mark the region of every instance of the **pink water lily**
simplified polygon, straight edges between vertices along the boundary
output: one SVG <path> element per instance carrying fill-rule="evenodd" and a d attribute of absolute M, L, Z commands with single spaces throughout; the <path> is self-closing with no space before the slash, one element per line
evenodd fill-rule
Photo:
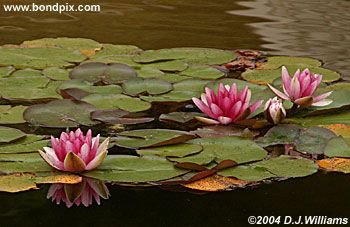
<path fill-rule="evenodd" d="M 197 117 L 197 119 L 205 123 L 210 124 L 224 124 L 224 125 L 239 121 L 247 118 L 250 114 L 254 112 L 259 108 L 263 101 L 263 100 L 258 101 L 252 105 L 250 104 L 251 96 L 251 91 L 247 86 L 239 92 L 235 83 L 230 86 L 221 84 L 220 82 L 217 94 L 215 94 L 213 90 L 207 87 L 205 88 L 205 92 L 201 96 L 201 100 L 197 98 L 192 98 L 193 101 L 198 108 L 204 113 L 208 115 L 211 119 L 206 118 L 202 117 Z"/>
<path fill-rule="evenodd" d="M 316 96 L 313 95 L 320 84 L 322 80 L 322 75 L 310 73 L 309 69 L 302 70 L 301 74 L 299 68 L 294 74 L 293 78 L 291 78 L 286 68 L 283 65 L 282 69 L 282 73 L 283 87 L 284 93 L 278 90 L 269 84 L 268 85 L 269 87 L 276 95 L 282 99 L 291 101 L 296 104 L 300 106 L 306 107 L 311 106 L 325 106 L 331 103 L 333 100 L 326 99 L 333 91 L 329 92 Z"/>
<path fill-rule="evenodd" d="M 277 97 L 272 98 L 274 99 L 270 99 L 266 102 L 264 110 L 265 115 L 268 121 L 272 123 L 273 124 L 277 124 L 281 122 L 286 116 L 286 111 L 284 107 L 283 106 L 282 101 Z"/>
<path fill-rule="evenodd" d="M 84 205 L 85 207 L 92 206 L 94 199 L 99 206 L 101 202 L 101 198 L 108 199 L 110 195 L 107 186 L 101 181 L 84 178 L 82 182 L 77 184 L 52 184 L 48 190 L 47 199 L 51 198 L 53 202 L 57 204 L 61 204 L 61 201 L 65 203 L 68 208 L 72 207 L 75 203 L 76 206 Z"/>
<path fill-rule="evenodd" d="M 52 148 L 48 147 L 43 147 L 44 151 L 38 150 L 43 159 L 50 165 L 56 169 L 63 171 L 74 172 L 80 172 L 94 169 L 100 165 L 103 161 L 106 156 L 108 151 L 107 149 L 109 141 L 109 138 L 103 141 L 103 142 L 99 147 L 99 135 L 93 138 L 91 130 L 88 131 L 85 137 L 83 133 L 79 128 L 75 132 L 71 131 L 68 133 L 62 132 L 60 138 L 51 137 Z"/>

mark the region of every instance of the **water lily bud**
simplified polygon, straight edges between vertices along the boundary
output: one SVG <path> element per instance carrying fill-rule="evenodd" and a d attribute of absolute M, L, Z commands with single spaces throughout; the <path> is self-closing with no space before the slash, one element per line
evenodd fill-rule
<path fill-rule="evenodd" d="M 282 101 L 277 97 L 272 98 L 274 99 L 269 99 L 266 103 L 264 108 L 265 112 L 264 112 L 266 117 L 269 122 L 276 125 L 277 124 L 281 122 L 286 116 L 286 112 L 283 106 Z"/>

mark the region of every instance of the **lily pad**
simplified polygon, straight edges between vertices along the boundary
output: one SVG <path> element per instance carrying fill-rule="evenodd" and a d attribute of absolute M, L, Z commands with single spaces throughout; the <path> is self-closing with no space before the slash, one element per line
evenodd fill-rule
<path fill-rule="evenodd" d="M 126 80 L 136 77 L 137 75 L 136 71 L 132 68 L 127 65 L 118 63 L 107 64 L 95 62 L 97 63 L 92 62 L 90 63 L 85 63 L 80 65 L 76 67 L 71 71 L 69 75 L 71 79 L 79 79 L 91 82 L 96 83 L 100 82 L 106 84 L 116 84 L 121 83 Z"/>
<path fill-rule="evenodd" d="M 235 55 L 232 51 L 218 50 L 220 49 L 201 48 L 182 47 L 176 48 L 155 50 L 151 50 L 145 51 L 140 53 L 140 55 L 133 57 L 134 61 L 141 63 L 147 63 L 168 60 L 183 60 L 188 63 L 193 64 L 221 64 L 229 62 L 237 57 Z"/>
<path fill-rule="evenodd" d="M 272 83 L 277 78 L 281 77 L 281 69 L 279 68 L 280 69 L 263 70 L 259 69 L 249 70 L 241 74 L 244 79 L 253 83 L 262 84 Z M 323 74 L 323 82 L 331 82 L 340 79 L 340 74 L 334 71 L 327 69 L 319 67 L 308 67 L 311 73 Z M 290 75 L 294 75 L 294 73 L 299 67 L 301 71 L 305 69 L 305 67 L 303 67 L 292 65 L 286 65 Z"/>
<path fill-rule="evenodd" d="M 259 181 L 275 177 L 277 176 L 273 174 L 268 171 L 264 168 L 257 167 L 249 165 L 241 165 L 234 167 L 219 171 L 218 174 L 223 176 L 230 177 L 235 177 L 242 180 L 251 181 Z"/>
<path fill-rule="evenodd" d="M 42 71 L 31 69 L 21 69 L 23 70 L 18 70 L 16 71 L 11 74 L 11 78 L 18 77 L 16 78 L 23 77 L 39 77 L 44 75 L 40 72 Z"/>
<path fill-rule="evenodd" d="M 39 104 L 31 106 L 24 111 L 24 119 L 29 123 L 33 125 L 47 127 L 61 128 L 70 127 L 79 127 L 77 126 L 82 125 L 91 126 L 97 123 L 90 119 L 90 113 L 96 110 L 96 108 L 90 104 L 78 102 L 74 102 L 70 100 L 56 100 L 58 101 L 53 101 L 46 104 Z"/>
<path fill-rule="evenodd" d="M 214 80 L 222 77 L 225 76 L 225 73 L 215 68 L 208 66 L 203 66 L 199 65 L 201 66 L 192 66 L 187 69 L 184 71 L 182 71 L 180 75 L 186 76 L 194 78 L 203 79 L 207 79 Z"/>
<path fill-rule="evenodd" d="M 58 48 L 10 48 L 2 47 L 0 50 L 0 66 L 9 66 L 11 65 L 19 69 L 28 68 L 39 69 L 43 69 L 49 67 L 66 67 L 74 65 L 73 63 L 85 61 L 86 56 L 80 53 L 73 50 Z"/>
<path fill-rule="evenodd" d="M 122 110 L 117 109 L 115 110 L 98 110 L 91 113 L 91 118 L 94 120 L 100 121 L 106 124 L 123 124 L 128 125 L 133 124 L 137 124 L 150 122 L 154 120 L 154 118 L 148 117 L 132 117 L 126 116 L 130 113 L 129 112 Z"/>
<path fill-rule="evenodd" d="M 107 160 L 96 170 L 84 173 L 82 174 L 85 176 L 107 181 L 114 182 L 125 182 L 132 183 L 151 182 L 163 180 L 175 177 L 183 174 L 187 172 L 187 171 L 174 167 L 173 164 L 165 159 L 144 157 L 139 158 L 135 156 L 126 156 L 118 155 L 120 156 L 111 157 Z"/>
<path fill-rule="evenodd" d="M 279 177 L 303 177 L 314 174 L 318 171 L 318 165 L 316 164 L 311 160 L 305 159 L 306 158 L 296 157 L 283 155 L 278 157 L 263 161 L 252 164 L 252 166 L 263 168 L 270 172 L 271 173 Z"/>
<path fill-rule="evenodd" d="M 264 147 L 275 145 L 284 144 L 293 144 L 300 135 L 303 129 L 300 127 L 296 125 L 280 124 L 282 125 L 279 125 L 275 126 L 268 131 L 264 136 L 257 139 L 256 142 L 260 145 Z"/>
<path fill-rule="evenodd" d="M 180 144 L 172 145 L 157 147 L 144 149 L 138 150 L 137 151 L 138 154 L 144 156 L 148 155 L 152 155 L 164 157 L 182 157 L 193 154 L 201 152 L 203 148 L 202 147 L 201 145 L 195 144 L 184 143 Z"/>
<path fill-rule="evenodd" d="M 149 64 L 143 64 L 147 67 L 154 68 L 162 71 L 169 72 L 180 72 L 188 68 L 188 64 L 185 62 L 181 60 L 174 60 L 170 61 L 167 61 L 157 62 Z"/>
<path fill-rule="evenodd" d="M 0 162 L 0 172 L 8 174 L 15 173 L 23 173 L 27 172 L 28 173 L 45 172 L 49 172 L 53 171 L 53 168 L 45 162 L 42 160 L 38 161 L 26 162 Z"/>
<path fill-rule="evenodd" d="M 342 172 L 348 174 L 350 173 L 350 159 L 346 158 L 328 158 L 330 159 L 326 159 L 318 160 L 317 163 L 320 167 L 321 168 L 330 171 Z"/>
<path fill-rule="evenodd" d="M 120 109 L 125 110 L 129 112 L 138 112 L 147 110 L 151 108 L 151 104 L 143 101 L 138 98 L 133 98 L 125 95 L 119 94 L 92 94 L 83 98 L 82 101 L 89 103 L 95 106 L 97 109 L 102 110 Z"/>
<path fill-rule="evenodd" d="M 322 62 L 316 59 L 304 57 L 298 57 L 280 56 L 273 56 L 267 58 L 267 62 L 265 62 L 260 65 L 259 64 L 259 69 L 276 69 L 281 67 L 284 65 L 295 65 L 299 67 L 320 67 L 322 64 Z"/>
<path fill-rule="evenodd" d="M 44 137 L 35 135 L 27 134 L 26 136 L 13 142 L 6 144 L 1 144 L 0 147 L 0 154 L 4 154 L 33 153 L 37 153 L 38 150 L 48 145 L 49 141 L 48 140 L 44 140 Z"/>
<path fill-rule="evenodd" d="M 158 69 L 149 67 L 146 66 L 136 70 L 138 75 L 138 77 L 145 78 L 162 78 L 165 74 L 165 73 Z"/>
<path fill-rule="evenodd" d="M 160 115 L 159 120 L 162 121 L 166 121 L 180 123 L 187 123 L 192 121 L 196 119 L 194 118 L 197 116 L 202 116 L 202 114 L 201 113 L 193 112 L 170 112 L 172 113 L 164 114 Z"/>
<path fill-rule="evenodd" d="M 150 95 L 156 95 L 166 93 L 172 90 L 172 84 L 160 79 L 150 79 L 136 78 L 127 81 L 122 84 L 122 87 L 125 93 L 129 95 L 135 96 L 142 93 L 146 93 Z"/>
<path fill-rule="evenodd" d="M 0 143 L 8 143 L 17 140 L 26 136 L 26 134 L 21 131 L 17 129 L 6 127 L 0 126 Z"/>
<path fill-rule="evenodd" d="M 28 107 L 22 106 L 16 106 L 12 107 L 8 105 L 0 105 L 0 124 L 16 124 L 25 123 L 25 121 L 23 118 L 23 114 L 25 110 Z"/>
<path fill-rule="evenodd" d="M 350 145 L 341 137 L 336 137 L 329 139 L 324 149 L 324 152 L 326 156 L 331 157 L 341 157 L 350 158 Z"/>
<path fill-rule="evenodd" d="M 38 152 L 34 153 L 8 153 L 6 154 L 0 153 L 0 161 L 13 162 L 29 162 L 36 161 L 34 162 L 41 161 L 42 161 L 42 159 Z"/>
<path fill-rule="evenodd" d="M 68 70 L 56 67 L 48 67 L 50 68 L 45 68 L 42 72 L 44 76 L 48 77 L 49 79 L 54 80 L 62 81 L 69 80 L 69 72 Z"/>
<path fill-rule="evenodd" d="M 106 44 L 102 44 L 102 49 L 95 54 L 90 57 L 92 59 L 101 58 L 111 56 L 125 56 L 134 55 L 139 52 L 143 50 L 138 47 L 133 45 L 124 45 Z"/>
<path fill-rule="evenodd" d="M 75 89 L 79 89 L 84 91 L 88 93 L 95 94 L 118 94 L 122 92 L 122 90 L 120 86 L 118 85 L 113 85 L 97 86 L 93 85 L 93 83 L 87 81 L 81 80 L 70 80 L 64 82 L 57 88 L 58 90 Z"/>
<path fill-rule="evenodd" d="M 317 125 L 336 124 L 341 124 L 350 125 L 350 112 L 348 111 L 344 111 L 340 112 L 340 111 L 335 113 L 326 115 L 311 116 L 300 118 L 287 119 L 291 122 L 299 124 L 303 126 L 313 126 Z"/>
<path fill-rule="evenodd" d="M 5 77 L 7 77 L 11 75 L 11 73 L 15 71 L 16 70 L 15 68 L 11 66 L 6 66 L 8 67 L 0 67 L 0 78 Z"/>
<path fill-rule="evenodd" d="M 179 143 L 184 142 L 195 137 L 195 136 L 191 134 L 184 131 L 173 130 L 161 129 L 141 129 L 139 130 L 125 131 L 118 134 L 120 137 L 115 138 L 115 144 L 122 147 L 133 148 L 138 148 L 155 147 L 159 146 L 175 144 Z"/>

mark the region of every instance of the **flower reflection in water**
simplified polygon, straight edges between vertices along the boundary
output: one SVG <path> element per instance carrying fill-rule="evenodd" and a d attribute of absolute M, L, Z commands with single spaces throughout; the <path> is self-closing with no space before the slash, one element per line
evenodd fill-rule
<path fill-rule="evenodd" d="M 99 206 L 101 202 L 101 198 L 106 199 L 110 197 L 109 191 L 106 185 L 101 181 L 87 178 L 83 178 L 82 182 L 75 184 L 52 184 L 49 189 L 47 196 L 48 199 L 50 199 L 57 204 L 60 204 L 62 200 L 68 208 L 72 207 L 75 203 L 76 206 L 84 205 L 85 207 L 92 206 L 94 199 Z"/>

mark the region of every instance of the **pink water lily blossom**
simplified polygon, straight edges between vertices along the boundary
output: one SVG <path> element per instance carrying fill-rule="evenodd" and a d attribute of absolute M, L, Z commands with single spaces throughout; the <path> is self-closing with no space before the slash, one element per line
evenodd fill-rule
<path fill-rule="evenodd" d="M 91 130 L 88 131 L 85 137 L 83 133 L 79 128 L 75 132 L 71 131 L 68 133 L 62 132 L 60 138 L 51 137 L 51 142 L 52 148 L 48 147 L 43 148 L 44 151 L 39 150 L 39 152 L 42 157 L 47 163 L 53 167 L 58 170 L 72 172 L 80 172 L 94 169 L 100 165 L 103 161 L 106 156 L 108 151 L 107 149 L 109 141 L 109 138 L 103 141 L 99 147 L 99 135 L 93 138 Z"/>
<path fill-rule="evenodd" d="M 278 97 L 274 97 L 274 98 L 268 100 L 265 105 L 264 112 L 266 117 L 269 122 L 273 124 L 277 124 L 281 122 L 286 116 L 286 111 L 284 107 L 283 106 L 282 102 Z"/>
<path fill-rule="evenodd" d="M 282 71 L 283 89 L 284 93 L 275 88 L 269 84 L 268 85 L 271 90 L 279 97 L 282 99 L 291 101 L 296 104 L 300 106 L 306 107 L 311 106 L 325 106 L 331 103 L 333 100 L 326 99 L 333 91 L 329 92 L 316 96 L 313 95 L 320 84 L 322 80 L 322 75 L 310 73 L 309 69 L 305 69 L 300 73 L 299 68 L 294 74 L 293 78 L 291 78 L 285 66 L 283 66 Z"/>
<path fill-rule="evenodd" d="M 94 200 L 99 206 L 101 202 L 101 198 L 108 199 L 110 195 L 107 186 L 101 181 L 85 178 L 80 183 L 76 184 L 63 184 L 57 183 L 51 185 L 48 191 L 47 198 L 50 199 L 57 204 L 59 204 L 62 202 L 66 204 L 67 208 L 71 208 L 74 204 L 77 206 L 83 205 L 83 206 L 87 207 L 93 204 Z"/>
<path fill-rule="evenodd" d="M 251 90 L 246 86 L 239 92 L 237 86 L 235 83 L 230 86 L 221 84 L 220 82 L 217 94 L 215 94 L 213 90 L 207 87 L 205 89 L 205 93 L 201 94 L 201 99 L 195 98 L 191 98 L 195 104 L 200 110 L 211 118 L 197 117 L 197 119 L 205 123 L 210 124 L 224 124 L 224 125 L 246 119 L 249 115 L 257 110 L 262 104 L 263 100 L 258 101 L 252 105 L 250 104 L 251 96 Z"/>

